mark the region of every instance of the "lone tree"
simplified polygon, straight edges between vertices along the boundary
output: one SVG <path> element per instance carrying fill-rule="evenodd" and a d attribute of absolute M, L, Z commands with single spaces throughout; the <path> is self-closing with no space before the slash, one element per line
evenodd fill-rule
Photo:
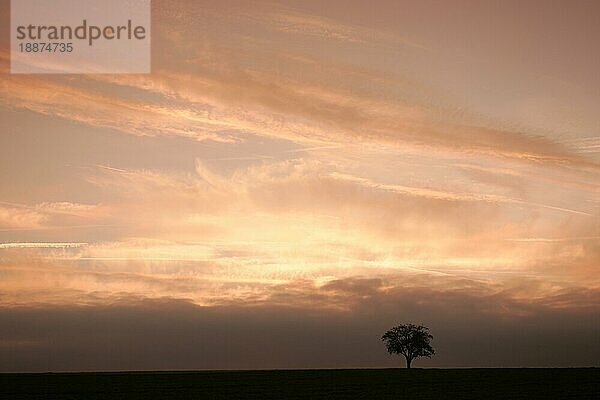
<path fill-rule="evenodd" d="M 427 327 L 420 325 L 418 326 L 411 324 L 395 326 L 387 331 L 381 338 L 390 354 L 400 354 L 404 356 L 406 360 L 406 366 L 410 369 L 412 360 L 418 357 L 425 357 L 429 358 L 436 353 L 429 343 L 433 338 Z"/>

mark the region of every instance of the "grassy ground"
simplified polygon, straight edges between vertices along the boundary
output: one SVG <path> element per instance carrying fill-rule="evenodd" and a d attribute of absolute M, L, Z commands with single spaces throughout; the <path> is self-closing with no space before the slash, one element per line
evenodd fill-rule
<path fill-rule="evenodd" d="M 600 368 L 583 368 L 577 369 L 394 369 L 235 371 L 86 373 L 10 374 L 0 374 L 0 398 L 15 399 L 260 399 L 378 399 L 437 399 L 441 398 L 482 399 L 600 399 Z"/>

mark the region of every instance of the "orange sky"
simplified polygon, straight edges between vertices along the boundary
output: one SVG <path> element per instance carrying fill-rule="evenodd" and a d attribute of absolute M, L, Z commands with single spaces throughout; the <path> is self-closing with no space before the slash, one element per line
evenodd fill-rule
<path fill-rule="evenodd" d="M 597 3 L 501 2 L 286 2 L 153 1 L 152 75 L 8 75 L 7 24 L 2 23 L 0 96 L 0 306 L 3 310 L 26 307 L 104 306 L 130 299 L 157 301 L 167 299 L 208 307 L 281 307 L 351 313 L 367 298 L 393 299 L 402 292 L 431 303 L 455 295 L 487 303 L 483 315 L 520 316 L 555 310 L 598 313 L 600 305 L 600 146 L 598 108 L 600 101 L 600 57 L 596 41 L 600 34 Z M 8 1 L 2 1 L 2 21 L 8 19 Z"/>

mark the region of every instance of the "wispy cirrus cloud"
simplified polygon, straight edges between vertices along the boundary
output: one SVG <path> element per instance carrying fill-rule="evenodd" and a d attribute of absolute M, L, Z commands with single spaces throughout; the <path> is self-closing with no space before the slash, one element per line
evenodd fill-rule
<path fill-rule="evenodd" d="M 397 146 L 416 146 L 424 149 L 433 148 L 452 153 L 476 152 L 484 156 L 505 157 L 519 161 L 570 166 L 598 171 L 598 164 L 583 153 L 578 154 L 562 144 L 536 134 L 483 127 L 470 123 L 444 122 L 427 107 L 394 100 L 386 101 L 355 92 L 352 88 L 303 84 L 291 81 L 274 80 L 270 73 L 253 71 L 219 64 L 218 69 L 209 69 L 197 74 L 166 69 L 156 71 L 152 76 L 97 76 L 82 81 L 51 78 L 14 77 L 4 80 L 0 89 L 4 94 L 4 107 L 25 109 L 90 125 L 142 136 L 169 135 L 199 140 L 234 142 L 240 139 L 230 134 L 232 130 L 288 140 L 303 144 L 335 145 L 349 141 L 381 143 L 390 146 L 390 152 Z M 131 88 L 147 94 L 143 102 L 119 94 L 119 87 Z"/>
<path fill-rule="evenodd" d="M 32 205 L 8 202 L 0 202 L 0 230 L 10 231 L 11 230 L 24 230 L 47 229 L 74 226 L 80 226 L 76 223 L 84 221 L 88 224 L 99 226 L 98 222 L 103 220 L 109 216 L 110 212 L 110 207 L 100 204 L 93 205 L 64 201 L 66 202 L 44 202 Z"/>
<path fill-rule="evenodd" d="M 49 248 L 53 249 L 72 248 L 76 248 L 85 246 L 89 243 L 64 243 L 60 242 L 56 243 L 30 242 L 22 243 L 16 242 L 14 243 L 0 243 L 0 249 L 24 249 Z"/>

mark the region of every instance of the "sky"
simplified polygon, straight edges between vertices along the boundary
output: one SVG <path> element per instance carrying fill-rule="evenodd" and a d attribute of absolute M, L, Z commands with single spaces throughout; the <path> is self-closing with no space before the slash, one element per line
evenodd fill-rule
<path fill-rule="evenodd" d="M 600 59 L 600 9 L 597 1 L 186 1 L 152 0 L 152 74 L 9 75 L 9 1 L 0 1 L 0 371 L 32 371 L 383 367 L 402 366 L 403 360 L 388 355 L 380 338 L 386 329 L 401 323 L 422 323 L 431 329 L 436 356 L 413 363 L 418 367 L 596 366 L 600 357 Z"/>

